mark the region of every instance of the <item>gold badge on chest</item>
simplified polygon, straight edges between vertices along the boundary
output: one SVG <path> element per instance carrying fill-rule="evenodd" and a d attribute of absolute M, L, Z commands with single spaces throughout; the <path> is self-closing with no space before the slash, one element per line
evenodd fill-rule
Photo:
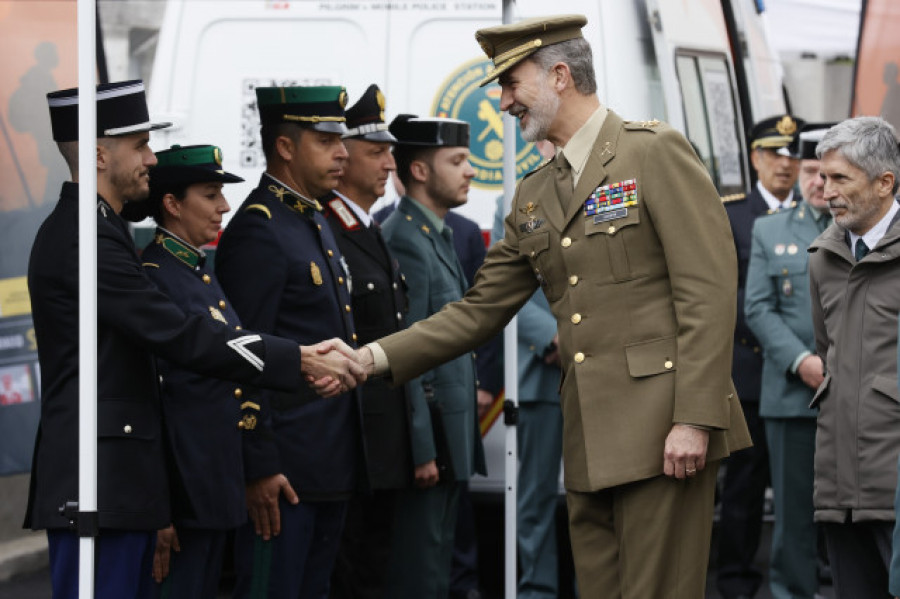
<path fill-rule="evenodd" d="M 321 271 L 318 265 L 314 262 L 310 262 L 310 274 L 314 285 L 319 286 L 323 284 L 323 280 Z"/>

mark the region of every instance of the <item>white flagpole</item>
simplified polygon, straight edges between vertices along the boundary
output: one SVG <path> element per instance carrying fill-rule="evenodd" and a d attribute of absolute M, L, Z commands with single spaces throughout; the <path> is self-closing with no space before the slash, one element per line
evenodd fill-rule
<path fill-rule="evenodd" d="M 77 0 L 78 76 L 79 199 L 78 218 L 79 250 L 79 465 L 78 522 L 79 532 L 88 529 L 96 522 L 97 500 L 97 296 L 97 257 L 96 230 L 97 206 L 96 155 L 96 0 Z M 94 595 L 94 536 L 81 536 L 79 543 L 79 599 L 92 599 Z"/>
<path fill-rule="evenodd" d="M 506 425 L 505 450 L 505 485 L 504 586 L 506 599 L 514 599 L 517 595 L 517 532 L 518 456 L 516 423 Z M 512 408 L 512 412 L 518 414 L 518 370 L 517 317 L 514 317 L 504 329 L 504 384 L 506 405 Z M 503 115 L 504 136 L 503 171 L 504 212 L 509 213 L 516 184 L 516 120 L 508 112 Z M 512 23 L 515 0 L 503 0 L 502 23 L 507 24 Z"/>

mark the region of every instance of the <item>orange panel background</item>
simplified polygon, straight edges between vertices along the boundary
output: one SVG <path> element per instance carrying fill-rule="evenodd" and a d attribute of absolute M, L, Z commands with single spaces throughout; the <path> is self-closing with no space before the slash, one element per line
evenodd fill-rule
<path fill-rule="evenodd" d="M 900 131 L 900 32 L 900 3 L 896 0 L 868 0 L 857 60 L 857 68 L 854 98 L 853 115 L 879 115 L 884 117 Z"/>
<path fill-rule="evenodd" d="M 45 94 L 55 89 L 74 87 L 77 83 L 77 33 L 75 0 L 13 0 L 0 0 L 0 84 L 0 212 L 23 209 L 54 201 L 58 194 L 60 182 L 68 178 L 68 172 L 51 138 Z"/>

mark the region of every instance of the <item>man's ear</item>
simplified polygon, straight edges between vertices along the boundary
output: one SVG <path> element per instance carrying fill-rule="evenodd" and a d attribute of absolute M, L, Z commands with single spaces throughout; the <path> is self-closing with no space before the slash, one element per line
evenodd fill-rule
<path fill-rule="evenodd" d="M 876 178 L 877 191 L 878 191 L 880 197 L 893 196 L 893 190 L 895 183 L 895 179 L 894 174 L 890 171 L 886 171 Z"/>
<path fill-rule="evenodd" d="M 98 170 L 105 170 L 108 168 L 109 156 L 109 149 L 99 143 L 97 146 L 97 152 L 96 161 Z"/>
<path fill-rule="evenodd" d="M 277 137 L 275 141 L 275 151 L 284 162 L 289 162 L 291 161 L 296 150 L 294 140 L 290 137 L 282 135 Z"/>
<path fill-rule="evenodd" d="M 415 160 L 410 163 L 409 171 L 410 169 L 410 174 L 413 180 L 420 183 L 424 183 L 427 179 L 430 168 L 426 162 L 422 160 Z"/>
<path fill-rule="evenodd" d="M 556 91 L 560 93 L 566 89 L 572 81 L 571 74 L 568 65 L 562 62 L 558 62 L 552 67 L 551 71 L 553 78 L 553 84 Z"/>

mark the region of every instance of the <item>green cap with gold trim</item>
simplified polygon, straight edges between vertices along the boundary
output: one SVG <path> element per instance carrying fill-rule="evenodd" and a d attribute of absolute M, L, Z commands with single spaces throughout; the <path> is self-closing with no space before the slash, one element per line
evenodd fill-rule
<path fill-rule="evenodd" d="M 494 63 L 494 67 L 480 83 L 480 87 L 486 85 L 542 47 L 582 37 L 582 28 L 587 22 L 585 15 L 567 14 L 526 19 L 516 23 L 491 27 L 478 30 L 475 35 L 476 39 L 485 53 Z"/>
<path fill-rule="evenodd" d="M 126 221 L 139 222 L 148 217 L 155 217 L 161 214 L 161 200 L 165 194 L 174 192 L 183 187 L 199 183 L 233 183 L 244 182 L 243 178 L 228 172 L 222 168 L 222 151 L 217 145 L 197 145 L 181 146 L 176 144 L 165 150 L 156 152 L 157 164 L 149 169 L 150 183 L 150 192 L 147 200 L 127 203 L 120 214 Z"/>
<path fill-rule="evenodd" d="M 299 86 L 297 87 L 257 87 L 255 91 L 261 121 L 264 126 L 292 122 L 305 127 L 328 133 L 342 134 L 347 133 L 345 111 L 348 96 L 343 86 Z"/>

